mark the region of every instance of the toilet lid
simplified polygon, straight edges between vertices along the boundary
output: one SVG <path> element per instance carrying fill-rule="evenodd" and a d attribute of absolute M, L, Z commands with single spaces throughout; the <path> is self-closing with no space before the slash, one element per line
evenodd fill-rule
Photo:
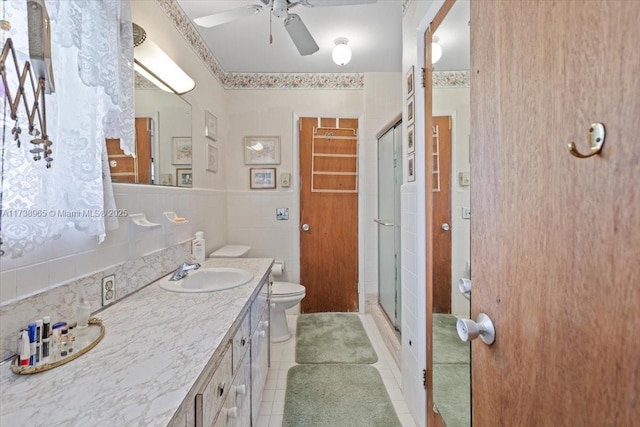
<path fill-rule="evenodd" d="M 280 282 L 274 281 L 272 287 L 272 294 L 275 295 L 285 296 L 294 295 L 300 294 L 305 292 L 305 287 L 301 285 L 296 283 L 284 282 Z"/>

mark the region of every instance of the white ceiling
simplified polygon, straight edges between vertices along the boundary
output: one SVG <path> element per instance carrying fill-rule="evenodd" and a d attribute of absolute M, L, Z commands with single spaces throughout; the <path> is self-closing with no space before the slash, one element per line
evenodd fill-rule
<path fill-rule="evenodd" d="M 310 56 L 301 56 L 283 26 L 282 21 L 265 10 L 258 14 L 210 28 L 194 26 L 226 72 L 255 73 L 353 73 L 402 71 L 402 0 L 379 0 L 373 4 L 309 8 L 301 5 L 296 6 L 289 11 L 300 16 L 321 49 Z M 468 62 L 468 0 L 459 0 L 443 25 L 461 28 L 466 35 L 443 26 L 439 29 L 440 43 L 443 48 L 443 57 L 435 66 L 436 70 L 460 70 L 469 68 Z M 247 5 L 261 4 L 260 0 L 177 0 L 180 5 L 191 20 L 203 16 Z M 344 66 L 337 66 L 330 58 L 337 37 L 347 37 L 353 53 L 352 61 Z M 269 44 L 270 18 L 274 43 Z"/>

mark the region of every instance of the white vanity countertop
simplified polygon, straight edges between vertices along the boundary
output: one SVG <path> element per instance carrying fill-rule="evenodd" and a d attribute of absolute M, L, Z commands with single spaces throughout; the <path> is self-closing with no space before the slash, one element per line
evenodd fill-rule
<path fill-rule="evenodd" d="M 110 426 L 166 426 L 205 367 L 240 313 L 257 290 L 257 286 L 268 273 L 273 259 L 207 259 L 202 267 L 237 267 L 255 274 L 251 283 L 232 289 L 208 293 L 176 293 L 162 290 L 156 282 L 121 300 L 95 316 L 102 319 L 106 332 L 104 338 L 95 348 L 71 362 L 48 371 L 31 375 L 17 375 L 10 371 L 9 362 L 0 367 L 0 426 Z"/>

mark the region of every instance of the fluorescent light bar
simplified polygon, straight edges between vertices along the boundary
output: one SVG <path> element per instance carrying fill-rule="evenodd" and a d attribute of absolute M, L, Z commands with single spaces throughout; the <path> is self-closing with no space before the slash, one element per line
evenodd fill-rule
<path fill-rule="evenodd" d="M 134 69 L 144 76 L 161 89 L 168 92 L 172 92 L 181 95 L 194 89 L 195 83 L 164 51 L 151 40 L 148 37 L 142 44 L 134 48 Z"/>

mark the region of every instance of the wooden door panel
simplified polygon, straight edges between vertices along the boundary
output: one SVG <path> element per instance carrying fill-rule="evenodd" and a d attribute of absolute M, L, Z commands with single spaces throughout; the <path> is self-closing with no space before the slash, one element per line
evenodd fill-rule
<path fill-rule="evenodd" d="M 433 313 L 451 313 L 451 295 L 452 291 L 451 274 L 451 230 L 442 229 L 443 224 L 451 225 L 451 150 L 452 137 L 450 116 L 433 117 L 433 126 L 435 131 L 431 138 L 432 148 L 431 170 L 432 176 L 433 236 L 433 252 L 432 256 L 433 270 Z"/>
<path fill-rule="evenodd" d="M 639 39 L 640 2 L 609 1 L 567 2 L 534 1 L 526 2 L 472 2 L 472 119 L 471 164 L 474 187 L 471 193 L 473 286 L 472 317 L 484 311 L 493 319 L 498 337 L 491 348 L 476 340 L 472 346 L 472 412 L 474 425 L 554 425 L 632 426 L 640 415 L 637 397 L 640 392 L 640 343 L 634 330 L 640 326 L 639 292 L 632 278 L 640 273 L 640 167 L 640 145 L 636 143 L 640 130 L 640 85 L 632 65 L 640 63 L 639 49 L 630 49 Z M 596 120 L 605 124 L 608 133 L 602 155 L 580 160 L 570 155 L 566 145 L 573 140 L 586 153 L 588 126 Z M 590 22 L 598 22 L 598 31 L 589 31 Z"/>
<path fill-rule="evenodd" d="M 319 124 L 317 118 L 300 118 L 300 168 L 301 178 L 300 201 L 300 224 L 309 224 L 309 231 L 300 231 L 301 271 L 301 283 L 306 289 L 306 295 L 301 304 L 302 312 L 333 312 L 358 310 L 358 250 L 357 161 L 357 119 L 321 119 Z"/>

